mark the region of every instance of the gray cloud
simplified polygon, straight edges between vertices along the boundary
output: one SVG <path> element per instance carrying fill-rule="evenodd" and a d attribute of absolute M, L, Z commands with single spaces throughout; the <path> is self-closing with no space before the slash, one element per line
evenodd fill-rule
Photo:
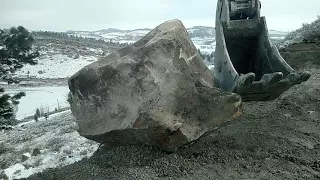
<path fill-rule="evenodd" d="M 217 0 L 158 0 L 58 0 L 0 0 L 0 28 L 21 25 L 33 30 L 49 30 L 62 31 L 71 30 L 94 30 L 113 27 L 117 28 L 126 29 L 143 28 L 145 27 L 152 28 L 164 21 L 177 18 L 182 20 L 186 27 L 198 25 L 214 26 L 216 5 Z M 262 14 L 266 16 L 269 29 L 286 30 L 292 30 L 300 27 L 302 23 L 314 20 L 320 13 L 318 8 L 320 5 L 320 0 L 297 1 L 287 0 L 262 0 Z"/>

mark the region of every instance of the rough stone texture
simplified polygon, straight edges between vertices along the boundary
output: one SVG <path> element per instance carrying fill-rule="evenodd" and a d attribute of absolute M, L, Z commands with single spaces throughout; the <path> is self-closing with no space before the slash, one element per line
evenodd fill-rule
<path fill-rule="evenodd" d="M 26 153 L 22 155 L 22 160 L 23 162 L 27 160 L 31 157 L 31 154 L 30 153 Z"/>
<path fill-rule="evenodd" d="M 32 153 L 32 156 L 37 156 L 41 154 L 41 152 L 39 148 L 35 148 Z"/>
<path fill-rule="evenodd" d="M 161 24 L 136 43 L 111 54 L 85 67 L 69 79 L 69 85 L 72 95 L 71 109 L 79 127 L 78 133 L 85 137 L 105 144 L 114 145 L 141 144 L 155 145 L 167 151 L 175 151 L 182 146 L 197 139 L 207 131 L 218 127 L 227 121 L 234 119 L 240 115 L 241 99 L 238 95 L 222 92 L 214 88 L 212 72 L 205 66 L 182 23 L 178 20 L 172 20 Z"/>

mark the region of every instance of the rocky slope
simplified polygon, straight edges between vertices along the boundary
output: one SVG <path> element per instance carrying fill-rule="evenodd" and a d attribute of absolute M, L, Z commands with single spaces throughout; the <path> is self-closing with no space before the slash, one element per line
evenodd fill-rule
<path fill-rule="evenodd" d="M 80 136 L 76 131 L 76 127 L 74 124 L 74 118 L 72 115 L 70 110 L 49 116 L 46 121 L 42 116 L 37 123 L 34 120 L 19 124 L 9 131 L 0 131 L 0 179 L 4 178 L 4 173 L 10 180 L 14 179 L 27 177 L 35 173 L 43 171 L 45 169 L 65 166 L 80 160 L 84 157 L 90 157 L 95 152 L 98 147 L 98 144 Z M 22 159 L 23 154 L 31 154 L 30 158 L 26 157 Z"/>
<path fill-rule="evenodd" d="M 174 154 L 168 154 L 156 148 L 144 146 L 104 147 L 99 149 L 92 157 L 62 168 L 54 169 L 31 176 L 29 180 L 46 179 L 148 179 L 271 179 L 320 179 L 320 123 L 319 119 L 320 113 L 320 86 L 319 81 L 312 80 L 294 88 L 285 93 L 281 98 L 268 102 L 258 102 L 246 103 L 244 107 L 245 114 L 239 119 L 230 123 L 214 132 L 209 133 L 198 141 L 182 149 Z M 320 69 L 313 69 L 315 77 L 320 78 Z"/>
<path fill-rule="evenodd" d="M 320 48 L 314 44 L 301 44 L 291 45 L 281 52 L 292 66 L 298 58 L 302 64 L 296 67 L 311 71 L 312 75 L 309 81 L 293 87 L 276 100 L 267 102 L 249 102 L 244 104 L 244 115 L 237 120 L 231 122 L 217 130 L 209 133 L 197 141 L 181 149 L 176 153 L 168 154 L 157 148 L 144 146 L 101 147 L 92 157 L 62 168 L 52 169 L 27 178 L 32 180 L 45 179 L 142 179 L 268 179 L 320 179 L 320 70 L 319 66 L 305 64 L 306 59 L 303 58 L 309 50 L 298 53 L 295 49 L 301 50 L 306 47 Z M 310 61 L 318 62 L 317 55 L 310 57 Z"/>
<path fill-rule="evenodd" d="M 287 47 L 280 50 L 280 52 L 286 61 L 294 68 L 301 68 L 306 66 L 307 65 L 313 64 L 320 65 L 320 41 L 310 42 L 303 41 L 305 42 L 291 44 Z"/>

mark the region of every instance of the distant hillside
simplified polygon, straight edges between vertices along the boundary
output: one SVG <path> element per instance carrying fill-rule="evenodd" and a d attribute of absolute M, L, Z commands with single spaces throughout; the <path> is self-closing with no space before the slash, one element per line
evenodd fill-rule
<path fill-rule="evenodd" d="M 296 43 L 299 43 L 303 41 L 312 42 L 320 41 L 320 16 L 318 16 L 317 20 L 316 20 L 309 24 L 308 23 L 302 24 L 304 25 L 300 28 L 287 34 L 288 35 L 284 38 L 283 45 L 285 46 Z"/>
<path fill-rule="evenodd" d="M 112 28 L 93 31 L 75 31 L 59 32 L 37 31 L 31 32 L 35 38 L 34 48 L 40 50 L 40 55 L 37 66 L 26 66 L 16 73 L 17 76 L 23 78 L 27 77 L 40 78 L 67 78 L 69 77 L 83 67 L 97 60 L 100 56 L 105 56 L 114 51 L 137 41 L 146 35 L 152 29 L 123 30 Z M 203 57 L 204 61 L 208 67 L 212 67 L 216 42 L 215 39 L 215 27 L 199 26 L 195 26 L 187 29 L 191 39 L 198 50 L 199 50 Z M 273 30 L 269 30 L 271 39 L 275 43 L 279 42 L 285 37 L 286 33 Z"/>
<path fill-rule="evenodd" d="M 215 28 L 213 27 L 199 26 L 195 26 L 191 28 L 189 28 L 187 29 L 189 34 L 191 38 L 196 38 L 194 37 L 202 38 L 211 37 L 215 36 Z"/>
<path fill-rule="evenodd" d="M 140 39 L 152 30 L 150 29 L 143 29 L 127 30 L 123 30 L 112 28 L 104 29 L 96 31 L 67 31 L 66 34 L 76 36 L 86 37 L 89 38 L 102 39 L 106 41 L 109 41 L 123 43 L 133 43 Z M 202 52 L 206 54 L 210 54 L 214 51 L 215 45 L 215 28 L 206 26 L 195 26 L 187 29 L 191 39 L 197 48 Z M 286 36 L 287 32 L 283 32 L 274 30 L 269 30 L 271 40 L 277 43 L 280 41 Z"/>
<path fill-rule="evenodd" d="M 85 56 L 98 56 L 109 53 L 120 48 L 128 45 L 127 43 L 123 43 L 108 41 L 103 40 L 105 39 L 99 39 L 87 37 L 83 37 L 79 35 L 70 35 L 66 33 L 60 32 L 36 31 L 32 32 L 32 34 L 35 39 L 34 47 L 39 50 L 46 53 L 55 54 L 59 54 L 66 55 L 70 57 Z"/>
<path fill-rule="evenodd" d="M 39 50 L 41 56 L 37 58 L 38 64 L 37 66 L 25 65 L 21 70 L 16 72 L 15 76 L 21 78 L 67 78 L 69 77 L 85 66 L 97 60 L 99 57 L 108 55 L 110 53 L 120 48 L 127 46 L 128 44 L 121 43 L 113 41 L 104 41 L 106 40 L 79 36 L 80 35 L 68 35 L 67 33 L 57 32 L 39 31 L 35 31 L 31 33 L 35 39 L 34 46 L 35 49 Z"/>
<path fill-rule="evenodd" d="M 123 30 L 112 28 L 108 28 L 110 29 L 105 29 L 94 31 L 67 31 L 66 34 L 76 36 L 80 36 L 86 38 L 102 39 L 106 41 L 113 41 L 121 43 L 132 43 L 138 40 L 147 34 L 150 30 L 151 29 L 143 29 L 127 30 Z"/>
<path fill-rule="evenodd" d="M 287 35 L 280 44 L 280 52 L 286 61 L 294 68 L 303 68 L 307 66 L 312 66 L 316 65 L 320 66 L 320 16 L 318 16 L 317 20 L 316 20 L 309 24 L 307 23 L 300 28 L 287 34 Z"/>
<path fill-rule="evenodd" d="M 135 42 L 140 39 L 144 36 L 149 32 L 151 31 L 151 29 L 143 28 L 145 29 L 124 30 L 117 29 L 113 28 L 108 28 L 110 29 L 104 29 L 96 31 L 67 31 L 66 34 L 70 35 L 74 35 L 83 37 L 99 39 L 103 39 L 107 41 L 114 41 L 122 43 L 131 43 Z M 191 38 L 213 38 L 215 34 L 215 32 L 214 27 L 199 26 L 195 26 L 187 29 L 189 33 Z"/>
<path fill-rule="evenodd" d="M 39 47 L 47 46 L 49 43 L 50 45 L 63 46 L 59 48 L 61 48 L 65 49 L 70 46 L 74 48 L 80 49 L 87 48 L 91 48 L 107 50 L 114 50 L 125 46 L 129 44 L 107 41 L 103 40 L 105 39 L 100 39 L 88 37 L 84 37 L 76 34 L 71 34 L 60 32 L 39 31 L 35 31 L 31 33 L 36 40 L 35 42 L 35 46 L 41 46 Z"/>

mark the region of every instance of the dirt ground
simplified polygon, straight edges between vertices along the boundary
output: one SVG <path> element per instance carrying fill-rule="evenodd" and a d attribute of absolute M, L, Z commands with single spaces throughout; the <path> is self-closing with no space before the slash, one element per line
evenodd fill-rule
<path fill-rule="evenodd" d="M 113 179 L 143 180 L 156 179 L 181 179 L 192 180 L 199 179 L 203 180 L 212 179 L 314 179 L 320 179 L 320 68 L 306 68 L 313 73 L 309 81 L 292 88 L 276 100 L 267 102 L 248 102 L 244 104 L 244 114 L 236 120 L 225 125 L 216 131 L 208 133 L 200 139 L 187 147 L 182 148 L 178 152 L 171 154 L 166 153 L 154 147 L 142 146 L 110 147 L 102 147 L 90 158 L 65 167 L 50 170 L 31 176 L 28 180 L 53 180 L 58 179 L 79 180 L 92 179 L 96 180 Z"/>
<path fill-rule="evenodd" d="M 290 46 L 280 50 L 280 52 L 284 59 L 294 68 L 298 68 L 305 67 L 308 63 L 305 62 L 312 62 L 320 66 L 320 41 L 314 41 L 316 42 L 308 43 L 304 42 L 291 45 Z"/>

